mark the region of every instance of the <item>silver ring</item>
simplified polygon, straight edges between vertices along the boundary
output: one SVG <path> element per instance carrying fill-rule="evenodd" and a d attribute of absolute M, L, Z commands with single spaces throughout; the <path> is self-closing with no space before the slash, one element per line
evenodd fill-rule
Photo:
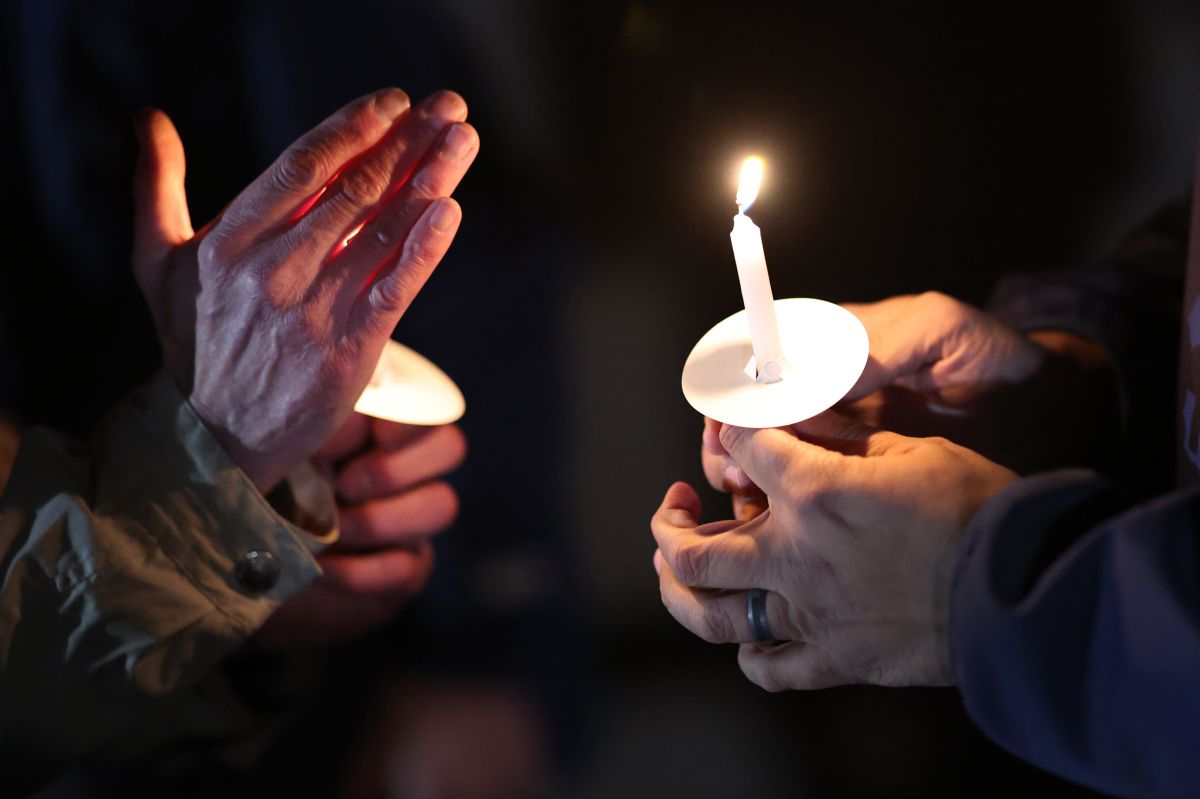
<path fill-rule="evenodd" d="M 747 617 L 753 638 L 756 643 L 764 645 L 777 644 L 777 640 L 771 632 L 768 621 L 766 604 L 767 596 L 767 591 L 763 589 L 752 589 L 747 592 Z"/>

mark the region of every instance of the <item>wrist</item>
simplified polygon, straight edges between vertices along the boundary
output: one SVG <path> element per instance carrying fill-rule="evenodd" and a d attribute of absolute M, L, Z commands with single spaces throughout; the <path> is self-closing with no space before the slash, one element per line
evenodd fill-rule
<path fill-rule="evenodd" d="M 270 458 L 264 456 L 263 449 L 246 444 L 223 419 L 221 415 L 213 412 L 193 393 L 187 400 L 208 431 L 235 466 L 241 470 L 263 496 L 267 496 L 281 482 L 289 467 L 277 464 Z"/>

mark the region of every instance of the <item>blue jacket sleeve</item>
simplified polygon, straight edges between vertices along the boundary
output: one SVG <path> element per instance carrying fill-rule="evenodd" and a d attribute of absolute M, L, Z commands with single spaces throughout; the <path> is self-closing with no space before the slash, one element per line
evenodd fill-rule
<path fill-rule="evenodd" d="M 1200 488 L 1178 491 L 1136 506 L 1095 473 L 1074 470 L 1048 473 L 1017 482 L 992 499 L 975 517 L 960 550 L 951 591 L 949 632 L 953 670 L 969 715 L 990 738 L 1020 757 L 1047 770 L 1099 790 L 1123 796 L 1194 797 L 1200 794 Z"/>

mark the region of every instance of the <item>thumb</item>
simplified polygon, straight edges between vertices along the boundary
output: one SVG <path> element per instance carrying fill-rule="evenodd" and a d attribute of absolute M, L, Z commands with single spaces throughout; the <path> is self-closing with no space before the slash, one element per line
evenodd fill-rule
<path fill-rule="evenodd" d="M 803 440 L 842 454 L 869 457 L 882 455 L 894 446 L 906 440 L 904 436 L 874 427 L 832 411 L 826 411 L 814 417 L 792 425 L 791 430 Z"/>
<path fill-rule="evenodd" d="M 139 152 L 134 181 L 135 218 L 134 241 L 134 265 L 135 277 L 144 290 L 148 289 L 162 261 L 173 248 L 187 241 L 194 235 L 184 189 L 185 159 L 183 146 L 175 127 L 165 113 L 156 109 L 149 109 L 138 115 L 135 123 Z"/>
<path fill-rule="evenodd" d="M 782 488 L 784 472 L 798 462 L 829 456 L 829 454 L 801 442 L 789 431 L 778 428 L 752 429 L 723 425 L 720 431 L 720 441 L 734 461 L 749 478 L 769 496 L 778 493 Z"/>

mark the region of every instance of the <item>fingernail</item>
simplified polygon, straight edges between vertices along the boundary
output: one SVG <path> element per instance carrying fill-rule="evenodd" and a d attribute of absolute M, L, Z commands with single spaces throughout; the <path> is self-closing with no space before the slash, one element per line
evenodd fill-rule
<path fill-rule="evenodd" d="M 401 90 L 393 88 L 379 93 L 375 100 L 375 110 L 380 116 L 389 121 L 395 120 L 409 108 L 410 102 L 408 95 Z"/>
<path fill-rule="evenodd" d="M 718 434 L 719 440 L 726 451 L 730 451 L 737 442 L 742 431 L 741 429 L 727 424 L 722 424 Z"/>
<path fill-rule="evenodd" d="M 748 478 L 740 468 L 735 466 L 727 466 L 724 472 L 725 481 L 730 488 L 734 490 L 744 490 L 749 488 L 750 482 Z"/>
<path fill-rule="evenodd" d="M 456 123 L 449 128 L 444 138 L 441 153 L 442 157 L 452 163 L 460 162 L 468 155 L 474 144 L 474 137 L 470 130 L 465 125 Z"/>
<path fill-rule="evenodd" d="M 421 103 L 421 111 L 429 116 L 448 121 L 463 121 L 467 115 L 466 103 L 460 95 L 451 91 L 439 91 Z"/>
<path fill-rule="evenodd" d="M 459 215 L 457 204 L 447 198 L 442 198 L 435 201 L 429 213 L 429 225 L 434 231 L 442 233 L 451 229 L 457 221 Z"/>

